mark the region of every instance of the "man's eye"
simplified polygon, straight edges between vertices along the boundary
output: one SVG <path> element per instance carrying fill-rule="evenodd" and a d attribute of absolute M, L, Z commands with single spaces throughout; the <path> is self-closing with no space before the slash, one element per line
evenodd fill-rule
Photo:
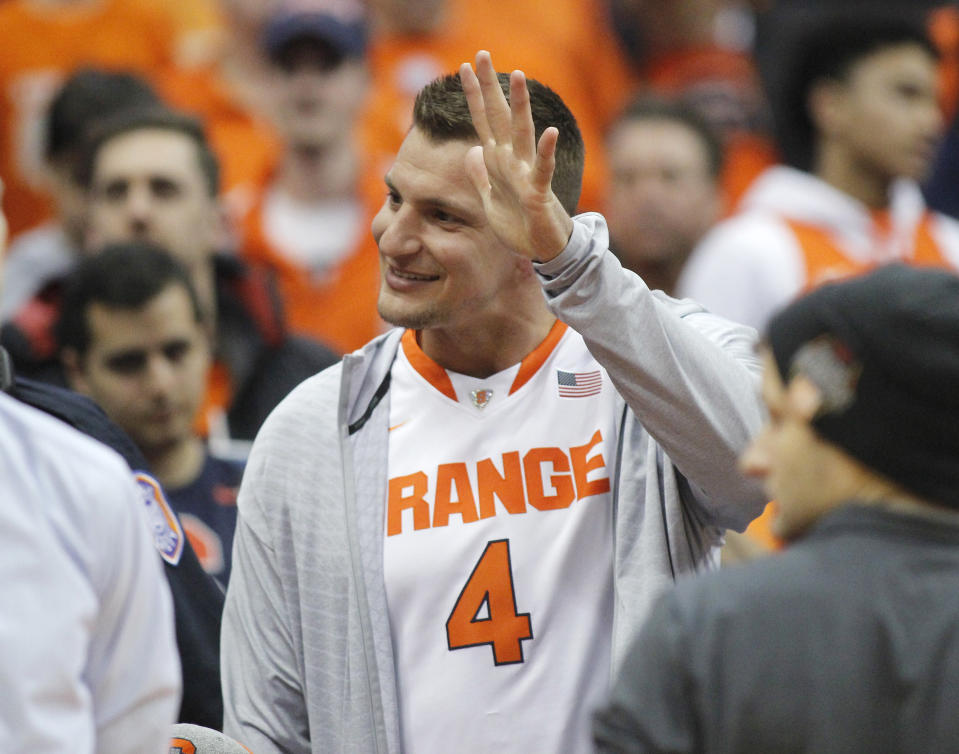
<path fill-rule="evenodd" d="M 172 343 L 168 344 L 163 347 L 163 352 L 168 361 L 176 363 L 180 361 L 186 356 L 190 349 L 190 344 L 186 341 L 177 341 Z"/>
<path fill-rule="evenodd" d="M 177 196 L 180 192 L 179 186 L 175 182 L 165 179 L 155 179 L 151 181 L 151 191 L 156 197 L 163 198 L 171 198 Z"/>
<path fill-rule="evenodd" d="M 103 187 L 100 192 L 103 197 L 111 201 L 119 201 L 125 198 L 128 188 L 127 184 L 124 182 L 112 182 Z"/>
<path fill-rule="evenodd" d="M 146 354 L 142 352 L 131 352 L 116 355 L 106 360 L 106 366 L 109 371 L 122 375 L 130 375 L 135 374 L 144 369 L 146 362 Z"/>
<path fill-rule="evenodd" d="M 392 207 L 396 207 L 401 203 L 401 199 L 397 191 L 391 189 L 387 191 L 387 200 L 388 204 Z"/>
<path fill-rule="evenodd" d="M 434 211 L 433 215 L 436 220 L 440 222 L 447 223 L 459 222 L 459 218 L 449 213 L 438 209 Z"/>

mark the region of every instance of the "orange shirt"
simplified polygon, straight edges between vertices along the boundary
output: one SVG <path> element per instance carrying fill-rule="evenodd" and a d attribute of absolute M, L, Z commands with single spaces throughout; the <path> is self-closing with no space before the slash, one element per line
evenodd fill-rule
<path fill-rule="evenodd" d="M 850 259 L 835 242 L 826 231 L 814 226 L 786 219 L 802 250 L 806 269 L 806 290 L 811 289 L 829 281 L 864 273 L 875 266 Z M 927 211 L 916 226 L 911 249 L 911 256 L 905 260 L 912 264 L 952 269 L 952 265 L 946 260 L 932 234 L 930 227 L 932 214 Z M 884 213 L 873 213 L 877 228 L 881 229 L 890 227 L 888 216 Z"/>
<path fill-rule="evenodd" d="M 341 353 L 355 350 L 385 330 L 386 326 L 378 315 L 377 308 L 380 274 L 378 248 L 369 231 L 369 225 L 385 195 L 381 176 L 374 178 L 372 172 L 367 171 L 367 181 L 359 193 L 365 209 L 362 239 L 352 252 L 321 277 L 314 276 L 310 270 L 292 261 L 275 248 L 266 237 L 263 226 L 263 188 L 256 203 L 241 221 L 241 253 L 251 264 L 267 266 L 276 273 L 288 327 L 291 331 L 314 337 Z"/>
<path fill-rule="evenodd" d="M 0 25 L 5 41 L 0 47 L 0 173 L 6 185 L 4 204 L 12 235 L 49 218 L 52 208 L 42 188 L 41 172 L 43 163 L 44 115 L 47 106 L 63 79 L 79 66 L 88 65 L 151 74 L 172 66 L 174 57 L 175 29 L 168 18 L 136 0 L 104 0 L 64 5 L 42 10 L 28 0 L 7 0 L 0 4 Z"/>

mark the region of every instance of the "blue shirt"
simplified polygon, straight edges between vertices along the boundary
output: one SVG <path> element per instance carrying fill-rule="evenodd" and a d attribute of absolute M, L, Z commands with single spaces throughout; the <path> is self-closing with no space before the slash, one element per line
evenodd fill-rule
<path fill-rule="evenodd" d="M 216 457 L 207 453 L 200 475 L 191 483 L 179 488 L 166 490 L 167 498 L 179 516 L 184 529 L 204 569 L 226 585 L 230 571 L 233 540 L 237 517 L 236 498 L 244 467 L 243 462 Z"/>

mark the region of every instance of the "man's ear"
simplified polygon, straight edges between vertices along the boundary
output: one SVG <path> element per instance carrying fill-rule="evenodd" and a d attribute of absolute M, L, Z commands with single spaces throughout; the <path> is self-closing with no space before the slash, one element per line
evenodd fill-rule
<path fill-rule="evenodd" d="M 809 116 L 817 131 L 827 136 L 832 136 L 844 132 L 846 125 L 846 110 L 844 106 L 847 96 L 843 82 L 835 80 L 824 79 L 813 84 L 808 94 L 807 105 Z"/>
<path fill-rule="evenodd" d="M 82 367 L 82 359 L 78 351 L 71 347 L 64 347 L 61 351 L 60 358 L 64 368 L 69 386 L 78 393 L 89 394 L 89 388 Z"/>
<path fill-rule="evenodd" d="M 816 416 L 823 404 L 823 396 L 818 386 L 811 380 L 803 374 L 797 374 L 790 382 L 787 389 L 787 399 L 792 410 L 807 421 L 811 421 Z"/>

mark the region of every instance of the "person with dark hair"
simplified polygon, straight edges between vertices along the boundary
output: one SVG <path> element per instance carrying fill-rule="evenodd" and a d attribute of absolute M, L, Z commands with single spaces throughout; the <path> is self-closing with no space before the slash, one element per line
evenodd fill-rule
<path fill-rule="evenodd" d="M 632 644 L 609 700 L 596 716 L 594 732 L 600 752 L 954 752 L 959 733 L 959 601 L 959 396 L 959 278 L 947 271 L 893 264 L 854 279 L 822 286 L 772 317 L 763 351 L 765 370 L 763 392 L 770 420 L 741 458 L 742 471 L 763 481 L 778 505 L 772 529 L 790 543 L 780 555 L 683 582 L 658 602 Z"/>
<path fill-rule="evenodd" d="M 182 694 L 177 720 L 219 729 L 222 725 L 223 710 L 220 687 L 219 656 L 220 623 L 224 596 L 223 589 L 204 572 L 190 543 L 186 538 L 176 514 L 170 507 L 158 482 L 148 475 L 148 463 L 131 439 L 89 399 L 66 389 L 24 378 L 15 374 L 12 361 L 4 348 L 0 346 L 0 393 L 54 418 L 115 451 L 126 463 L 139 491 L 134 503 L 146 508 L 146 519 L 140 522 L 149 527 L 155 548 L 163 563 L 163 569 L 173 600 L 176 646 L 179 658 Z M 3 276 L 2 260 L 6 235 L 6 217 L 0 208 L 0 282 Z M 157 647 L 156 635 L 151 634 L 150 649 Z M 134 746 L 140 746 L 135 739 L 129 739 Z"/>
<path fill-rule="evenodd" d="M 627 105 L 606 134 L 606 149 L 611 168 L 604 213 L 609 226 L 611 248 L 625 267 L 637 273 L 649 287 L 673 295 L 677 280 L 696 243 L 720 218 L 723 207 L 720 178 L 723 161 L 723 147 L 718 135 L 698 112 L 680 102 L 641 95 Z"/>
<path fill-rule="evenodd" d="M 151 472 L 162 485 L 206 571 L 226 585 L 229 575 L 236 514 L 235 500 L 244 464 L 212 454 L 193 426 L 204 396 L 211 362 L 210 341 L 200 305 L 188 273 L 164 250 L 141 241 L 111 245 L 84 261 L 67 277 L 57 334 L 69 384 L 79 392 L 90 396 L 134 441 L 146 457 Z"/>
<path fill-rule="evenodd" d="M 96 123 L 124 109 L 159 103 L 158 97 L 146 79 L 128 72 L 81 68 L 65 80 L 51 101 L 46 113 L 46 127 L 43 149 L 49 192 L 55 205 L 55 217 L 46 223 L 20 234 L 10 246 L 6 264 L 4 297 L 0 305 L 0 321 L 5 321 L 19 314 L 24 321 L 32 318 L 50 295 L 44 296 L 41 292 L 48 283 L 55 283 L 76 261 L 82 247 L 85 231 L 85 192 L 75 179 L 76 163 L 84 137 Z M 33 307 L 25 306 L 40 292 Z"/>
<path fill-rule="evenodd" d="M 920 19 L 903 11 L 893 14 L 870 8 L 869 12 L 810 12 L 808 22 L 789 48 L 773 105 L 780 147 L 787 164 L 771 168 L 759 177 L 741 202 L 739 214 L 718 225 L 695 249 L 679 282 L 678 290 L 719 314 L 762 329 L 773 311 L 803 291 L 821 283 L 894 261 L 959 268 L 959 222 L 926 209 L 917 183 L 927 173 L 944 125 L 937 100 L 937 58 Z"/>
<path fill-rule="evenodd" d="M 106 243 L 147 240 L 164 248 L 186 268 L 201 305 L 205 324 L 213 340 L 215 361 L 199 423 L 212 440 L 223 445 L 223 454 L 245 453 L 234 441 L 249 442 L 269 411 L 300 381 L 336 361 L 337 355 L 320 343 L 288 333 L 272 276 L 266 271 L 244 265 L 230 250 L 220 199 L 218 161 L 208 144 L 201 123 L 188 115 L 162 108 L 151 107 L 125 111 L 103 121 L 88 137 L 78 162 L 77 177 L 88 196 L 88 231 L 84 251 L 93 255 Z M 64 378 L 56 357 L 56 340 L 48 327 L 39 332 L 6 327 L 2 338 L 21 372 L 62 383 Z M 55 313 L 59 304 L 55 301 L 49 304 Z"/>
<path fill-rule="evenodd" d="M 604 218 L 591 213 L 574 219 L 585 152 L 575 119 L 556 92 L 520 73 L 496 74 L 488 53 L 480 52 L 475 73 L 469 65 L 424 87 L 413 108 L 413 125 L 385 178 L 388 194 L 371 227 L 380 251 L 379 312 L 397 327 L 298 387 L 271 415 L 256 438 L 241 487 L 233 566 L 222 635 L 225 731 L 260 754 L 341 751 L 589 752 L 589 710 L 603 697 L 622 650 L 655 595 L 682 575 L 715 566 L 724 528 L 744 528 L 764 503 L 759 486 L 737 475 L 734 461 L 761 420 L 753 332 L 650 290 L 608 251 Z"/>

